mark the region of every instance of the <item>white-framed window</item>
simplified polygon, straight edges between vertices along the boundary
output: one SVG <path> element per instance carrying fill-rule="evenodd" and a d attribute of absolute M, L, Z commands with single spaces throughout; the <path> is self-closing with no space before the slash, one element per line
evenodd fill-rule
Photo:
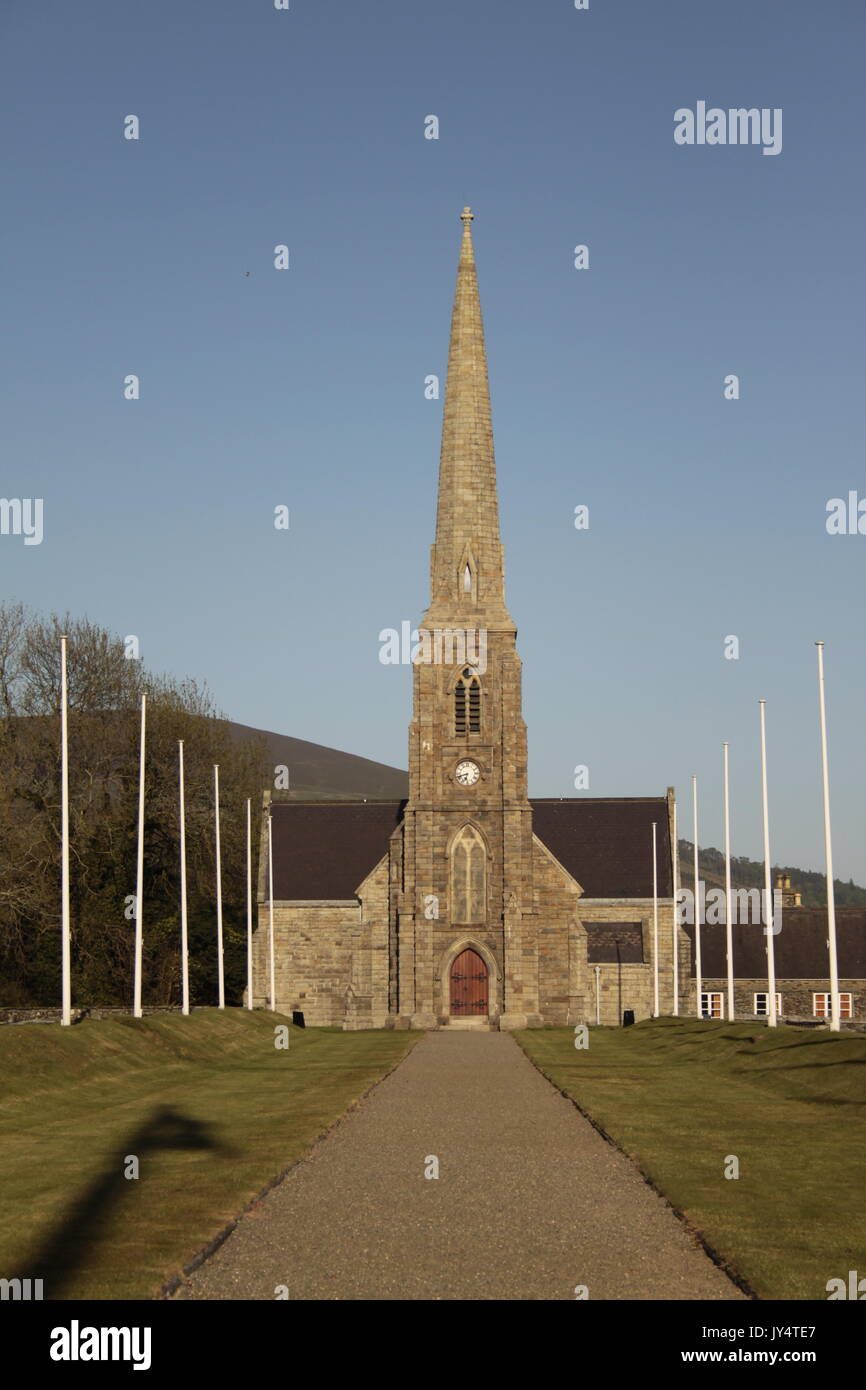
<path fill-rule="evenodd" d="M 753 1009 L 756 1016 L 769 1016 L 769 1009 L 768 1005 L 769 997 L 769 992 L 756 992 L 753 997 L 754 1001 Z M 775 996 L 776 1004 L 776 1012 L 777 1016 L 782 1016 L 782 994 L 777 992 Z"/>
<path fill-rule="evenodd" d="M 831 993 L 827 992 L 813 992 L 813 1013 L 815 1017 L 829 1018 L 831 1014 Z M 852 1019 L 852 996 L 850 992 L 839 992 L 839 1009 L 840 1019 Z"/>
<path fill-rule="evenodd" d="M 723 996 L 721 992 L 701 992 L 701 1005 L 700 1009 L 701 1017 L 716 1018 L 723 1018 Z"/>

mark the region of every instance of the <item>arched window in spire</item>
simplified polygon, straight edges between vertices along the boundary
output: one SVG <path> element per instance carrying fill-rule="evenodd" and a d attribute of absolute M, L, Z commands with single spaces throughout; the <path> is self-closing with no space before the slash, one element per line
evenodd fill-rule
<path fill-rule="evenodd" d="M 463 575 L 463 593 L 472 594 L 472 571 L 468 561 L 465 565 Z"/>
<path fill-rule="evenodd" d="M 486 850 L 481 835 L 472 825 L 466 825 L 454 839 L 451 850 L 450 881 L 450 915 L 452 923 L 462 925 L 479 924 L 486 921 Z"/>
<path fill-rule="evenodd" d="M 454 696 L 455 708 L 455 736 L 464 737 L 468 734 L 481 734 L 481 683 L 478 674 L 471 667 L 466 667 L 461 672 L 456 681 Z"/>

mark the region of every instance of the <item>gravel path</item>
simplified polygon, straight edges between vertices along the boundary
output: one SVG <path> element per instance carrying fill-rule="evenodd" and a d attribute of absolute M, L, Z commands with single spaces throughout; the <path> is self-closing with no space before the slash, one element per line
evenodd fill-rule
<path fill-rule="evenodd" d="M 314 1148 L 283 1182 L 242 1218 L 233 1234 L 174 1294 L 179 1299 L 275 1299 L 277 1286 L 286 1285 L 290 1300 L 572 1300 L 581 1284 L 593 1300 L 740 1299 L 742 1294 L 687 1235 L 683 1226 L 631 1165 L 539 1074 L 508 1034 L 439 1031 L 426 1035 L 391 1074 Z M 439 1159 L 439 1179 L 424 1177 L 429 1155 Z"/>

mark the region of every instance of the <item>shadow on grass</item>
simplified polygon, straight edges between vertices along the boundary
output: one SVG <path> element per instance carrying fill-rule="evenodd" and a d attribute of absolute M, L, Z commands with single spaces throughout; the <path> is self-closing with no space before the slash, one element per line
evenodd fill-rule
<path fill-rule="evenodd" d="M 17 1277 L 43 1279 L 46 1299 L 57 1299 L 61 1297 L 93 1245 L 101 1239 L 106 1229 L 106 1218 L 122 1196 L 129 1192 L 129 1180 L 124 1175 L 125 1160 L 133 1154 L 141 1161 L 146 1154 L 169 1150 L 226 1150 L 226 1146 L 212 1137 L 211 1127 L 168 1107 L 158 1107 L 145 1122 L 129 1135 L 114 1151 L 103 1171 L 69 1207 L 58 1226 L 43 1242 L 33 1258 Z"/>

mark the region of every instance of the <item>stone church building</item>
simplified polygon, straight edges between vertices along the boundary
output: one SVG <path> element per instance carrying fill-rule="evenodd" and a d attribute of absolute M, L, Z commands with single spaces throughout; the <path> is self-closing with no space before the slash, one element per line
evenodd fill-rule
<path fill-rule="evenodd" d="M 452 320 L 442 433 L 435 537 L 430 558 L 430 602 L 419 628 L 409 740 L 409 792 L 406 801 L 265 799 L 253 968 L 255 1005 L 268 1007 L 272 969 L 275 1007 L 282 1014 L 301 1009 L 309 1025 L 347 1028 L 523 1027 L 621 1022 L 625 1009 L 644 1019 L 654 1011 L 654 951 L 658 945 L 661 1014 L 675 1013 L 674 976 L 683 1014 L 695 1012 L 692 929 L 677 927 L 677 972 L 673 967 L 673 907 L 675 820 L 673 789 L 655 798 L 530 799 L 527 789 L 527 730 L 523 719 L 516 628 L 506 603 L 485 345 L 471 231 L 472 213 L 465 210 Z M 273 934 L 268 869 L 269 828 L 273 846 Z M 655 830 L 658 919 L 654 927 L 653 826 Z M 706 960 L 714 977 L 721 976 L 717 944 Z M 802 970 L 817 977 L 826 966 L 815 968 L 812 951 Z"/>
<path fill-rule="evenodd" d="M 272 821 L 275 1005 L 280 1012 L 303 1011 L 307 1023 L 349 1028 L 467 1026 L 518 1027 L 573 1023 L 595 1018 L 596 963 L 614 963 L 601 1011 L 604 1022 L 616 1022 L 623 1004 L 642 1018 L 652 1011 L 653 891 L 652 825 L 657 825 L 660 950 L 671 959 L 673 791 L 657 798 L 530 800 L 527 790 L 527 742 L 515 624 L 506 604 L 486 355 L 471 231 L 472 213 L 464 213 L 446 384 L 435 535 L 430 564 L 430 603 L 420 625 L 409 736 L 409 796 L 405 801 L 274 801 L 266 794 L 254 953 L 254 1002 L 267 1005 L 271 978 L 267 815 Z M 661 971 L 670 997 L 670 968 Z"/>

